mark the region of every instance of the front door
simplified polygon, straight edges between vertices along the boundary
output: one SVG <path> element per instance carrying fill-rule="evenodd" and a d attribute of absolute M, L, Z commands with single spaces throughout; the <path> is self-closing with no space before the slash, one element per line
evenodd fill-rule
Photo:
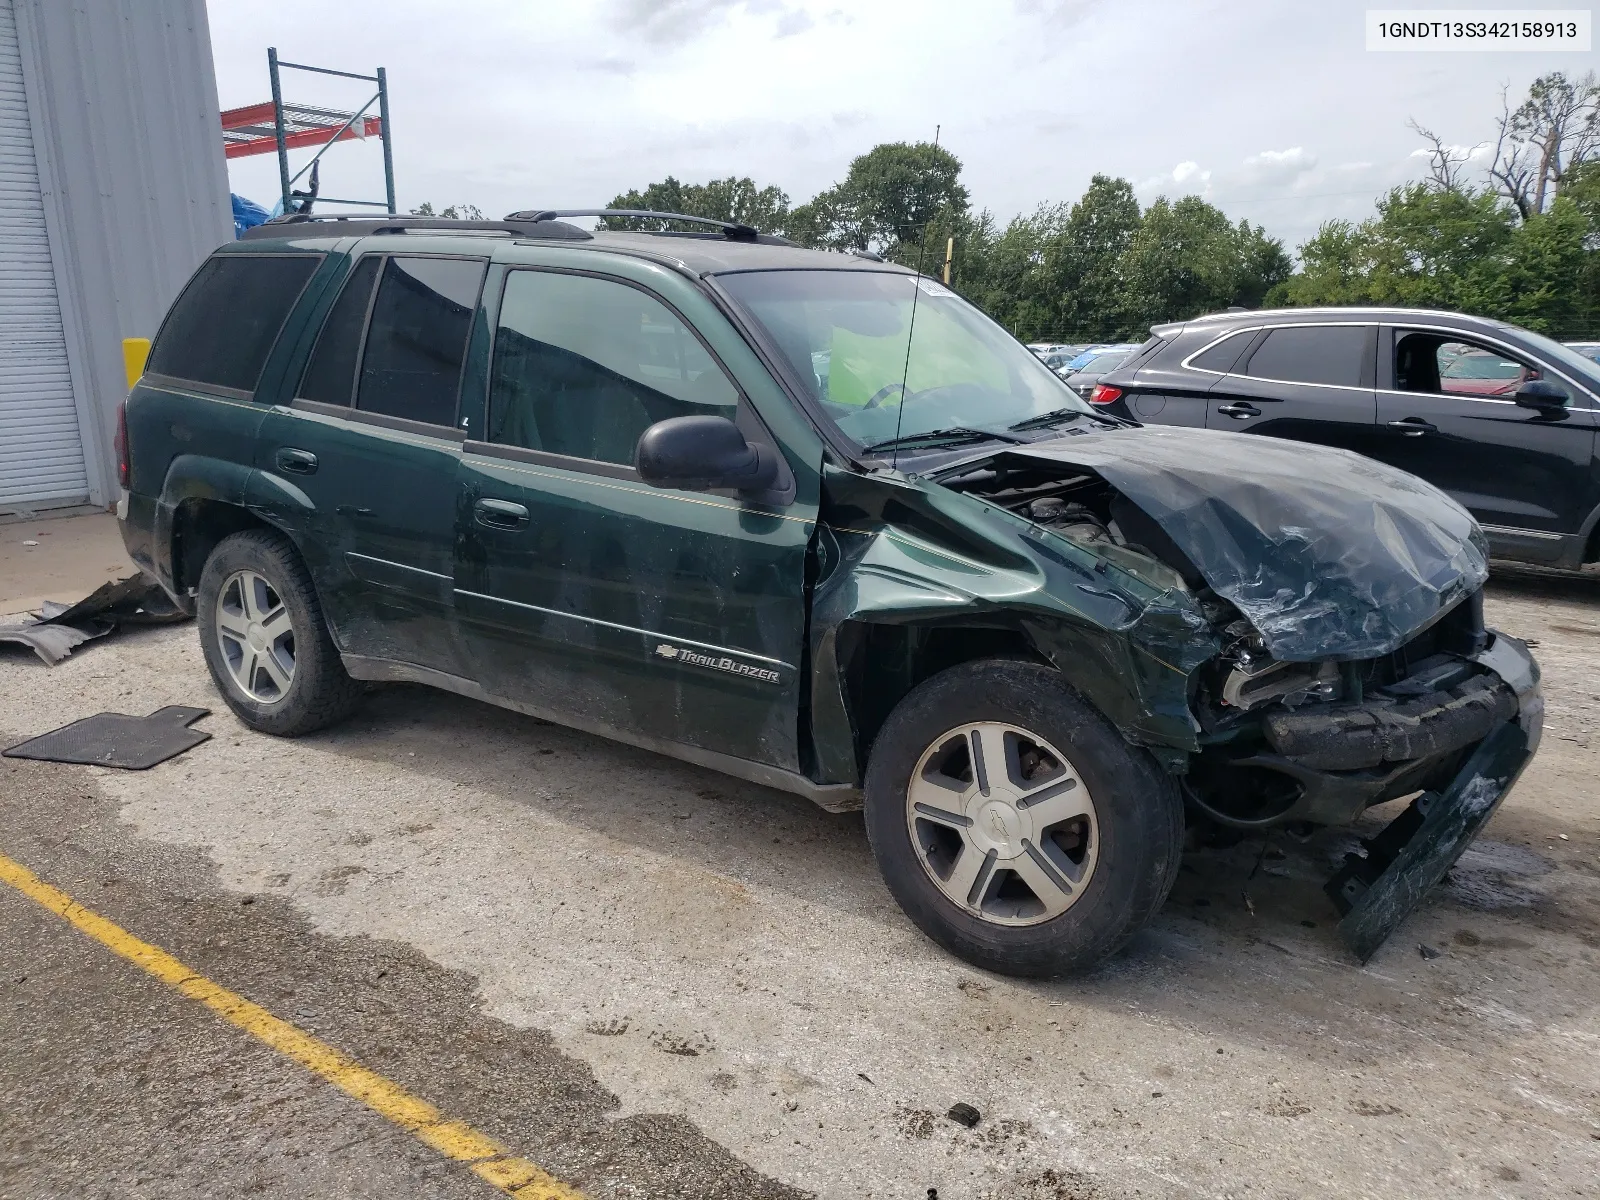
<path fill-rule="evenodd" d="M 1384 330 L 1379 378 L 1378 413 L 1379 441 L 1373 455 L 1417 475 L 1448 492 L 1481 522 L 1496 551 L 1520 559 L 1554 562 L 1574 548 L 1583 521 L 1599 501 L 1591 464 L 1595 443 L 1595 412 L 1586 396 L 1574 393 L 1568 406 L 1554 411 L 1522 407 L 1512 398 L 1519 384 L 1545 374 L 1537 363 L 1510 348 L 1445 331 L 1396 326 Z M 1571 393 L 1575 390 L 1559 379 L 1551 379 Z"/>
<path fill-rule="evenodd" d="M 1206 427 L 1312 442 L 1367 454 L 1374 436 L 1375 408 L 1372 372 L 1374 327 L 1357 324 L 1278 325 L 1265 330 L 1206 395 Z"/>
<path fill-rule="evenodd" d="M 453 606 L 455 508 L 462 437 L 456 417 L 460 375 L 486 263 L 474 259 L 370 255 L 358 260 L 327 317 L 291 405 L 273 410 L 262 431 L 260 468 L 276 479 L 288 525 L 296 533 L 315 580 L 336 642 L 346 654 L 415 664 L 456 675 L 466 674 L 456 635 Z"/>
<path fill-rule="evenodd" d="M 633 739 L 683 744 L 791 770 L 798 766 L 797 725 L 805 623 L 805 557 L 817 514 L 813 505 L 753 503 L 733 494 L 657 490 L 643 483 L 632 466 L 637 438 L 655 421 L 690 414 L 727 415 L 753 438 L 767 437 L 739 390 L 691 327 L 657 296 L 623 280 L 576 273 L 518 269 L 507 273 L 499 309 L 484 439 L 464 447 L 456 603 L 473 673 L 487 691 L 572 724 Z"/>

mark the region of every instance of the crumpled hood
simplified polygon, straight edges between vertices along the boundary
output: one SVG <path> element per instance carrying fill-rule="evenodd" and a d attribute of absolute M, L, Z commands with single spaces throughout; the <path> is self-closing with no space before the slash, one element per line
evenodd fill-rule
<path fill-rule="evenodd" d="M 1487 543 L 1470 514 L 1443 492 L 1414 476 L 1350 452 L 1268 437 L 1164 426 L 1079 433 L 1036 445 L 1012 447 L 994 457 L 998 464 L 1011 457 L 1053 461 L 1094 472 L 1155 520 L 1187 556 L 1214 591 L 1239 607 L 1275 657 L 1286 661 L 1368 658 L 1392 652 L 1487 580 Z"/>

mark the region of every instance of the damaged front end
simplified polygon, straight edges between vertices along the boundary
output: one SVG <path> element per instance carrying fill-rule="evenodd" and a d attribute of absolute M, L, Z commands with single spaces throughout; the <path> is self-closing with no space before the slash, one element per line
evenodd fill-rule
<path fill-rule="evenodd" d="M 1186 677 L 1192 740 L 1178 769 L 1190 810 L 1218 826 L 1245 832 L 1350 824 L 1373 805 L 1414 795 L 1413 803 L 1326 884 L 1349 942 L 1364 962 L 1476 836 L 1536 749 L 1543 719 L 1537 666 L 1522 643 L 1484 627 L 1481 587 L 1487 577 L 1486 546 L 1471 517 L 1435 488 L 1378 463 L 1322 448 L 1171 428 L 1122 430 L 1009 449 L 941 473 L 943 485 L 998 506 L 1063 540 L 1132 570 L 1151 559 L 1176 573 L 1204 620 L 1208 652 Z"/>

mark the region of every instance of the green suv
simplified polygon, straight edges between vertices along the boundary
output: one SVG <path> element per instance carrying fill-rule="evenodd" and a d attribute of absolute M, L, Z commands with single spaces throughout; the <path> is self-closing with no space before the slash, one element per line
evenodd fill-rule
<path fill-rule="evenodd" d="M 213 682 L 245 724 L 281 736 L 305 735 L 350 713 L 370 680 L 423 682 L 806 796 L 832 811 L 860 808 L 883 877 L 912 921 L 955 954 L 995 971 L 1042 976 L 1084 969 L 1118 948 L 1158 910 L 1173 885 L 1187 825 L 1246 834 L 1351 823 L 1374 803 L 1415 799 L 1327 883 L 1351 946 L 1366 958 L 1473 839 L 1533 753 L 1543 718 L 1536 666 L 1521 643 L 1483 627 L 1484 538 L 1466 512 L 1427 483 L 1339 450 L 1203 430 L 1150 428 L 1091 409 L 1023 346 L 940 284 L 870 256 L 811 252 L 742 226 L 699 221 L 687 232 L 588 232 L 551 211 L 499 221 L 281 218 L 216 251 L 173 304 L 123 412 L 123 535 L 135 560 L 194 614 Z"/>

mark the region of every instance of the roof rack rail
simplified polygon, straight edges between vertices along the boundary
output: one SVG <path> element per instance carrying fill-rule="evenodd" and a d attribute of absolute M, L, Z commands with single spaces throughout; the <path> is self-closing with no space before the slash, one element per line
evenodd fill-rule
<path fill-rule="evenodd" d="M 521 237 L 557 240 L 591 240 L 593 235 L 577 226 L 554 220 L 532 221 L 513 217 L 498 221 L 428 217 L 366 216 L 355 214 L 311 214 L 287 213 L 244 232 L 240 240 L 294 236 L 298 233 L 333 236 L 360 236 L 434 230 L 442 232 L 502 232 Z M 292 228 L 302 225 L 321 227 L 302 231 Z"/>
<path fill-rule="evenodd" d="M 646 218 L 690 223 L 715 227 L 729 240 L 752 242 L 766 240 L 779 244 L 794 244 L 775 235 L 763 234 L 752 226 L 693 215 L 647 210 L 621 209 L 592 209 L 588 210 L 525 210 L 509 214 L 507 219 L 540 222 L 572 217 L 613 217 Z M 674 231 L 644 231 L 670 234 Z"/>

